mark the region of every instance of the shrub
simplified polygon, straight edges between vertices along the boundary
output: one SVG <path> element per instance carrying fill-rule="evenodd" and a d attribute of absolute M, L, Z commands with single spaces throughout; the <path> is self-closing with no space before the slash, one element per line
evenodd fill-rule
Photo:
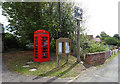
<path fill-rule="evenodd" d="M 118 41 L 117 44 L 118 47 L 120 47 L 120 41 Z"/>
<path fill-rule="evenodd" d="M 52 38 L 50 44 L 50 51 L 55 51 L 56 49 L 56 42 L 54 38 Z"/>
<path fill-rule="evenodd" d="M 118 39 L 114 37 L 108 37 L 105 39 L 105 43 L 109 45 L 113 45 L 116 46 L 117 44 Z"/>
<path fill-rule="evenodd" d="M 30 44 L 26 44 L 26 49 L 29 50 L 34 50 L 34 43 L 28 43 Z"/>
<path fill-rule="evenodd" d="M 90 53 L 97 52 L 106 51 L 107 49 L 108 48 L 101 43 L 97 43 L 95 44 L 90 45 L 89 52 Z"/>
<path fill-rule="evenodd" d="M 91 53 L 104 51 L 108 50 L 108 47 L 106 46 L 102 43 L 96 43 L 96 44 L 92 41 L 88 41 L 87 43 L 87 47 L 85 48 L 83 48 L 84 53 Z"/>
<path fill-rule="evenodd" d="M 72 52 L 76 53 L 77 47 L 77 45 L 76 47 L 77 43 L 76 40 L 71 40 L 71 52 Z"/>
<path fill-rule="evenodd" d="M 5 33 L 4 41 L 5 45 L 5 51 L 8 47 L 8 49 L 13 48 L 19 48 L 19 43 L 17 37 L 10 33 Z"/>

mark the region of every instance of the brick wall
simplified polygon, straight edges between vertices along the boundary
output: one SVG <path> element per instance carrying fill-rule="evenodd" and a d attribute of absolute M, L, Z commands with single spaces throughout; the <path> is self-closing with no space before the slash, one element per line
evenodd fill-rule
<path fill-rule="evenodd" d="M 108 59 L 110 56 L 110 51 L 106 51 L 108 52 L 102 52 L 90 53 L 86 54 L 85 59 L 86 62 L 90 65 L 96 65 L 104 63 L 106 59 Z"/>
<path fill-rule="evenodd" d="M 110 56 L 110 51 L 106 51 L 108 52 L 105 52 L 105 59 L 108 59 Z"/>

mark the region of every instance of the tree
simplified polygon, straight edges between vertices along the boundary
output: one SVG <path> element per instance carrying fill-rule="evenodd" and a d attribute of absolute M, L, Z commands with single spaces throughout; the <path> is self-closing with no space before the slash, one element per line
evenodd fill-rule
<path fill-rule="evenodd" d="M 99 34 L 98 36 L 97 34 L 96 38 L 100 38 Z"/>
<path fill-rule="evenodd" d="M 118 39 L 120 39 L 120 38 L 119 34 L 114 34 L 113 38 L 114 37 Z"/>
<path fill-rule="evenodd" d="M 105 39 L 105 43 L 109 45 L 113 45 L 116 46 L 118 42 L 118 39 L 114 37 L 108 37 L 106 38 Z"/>
<path fill-rule="evenodd" d="M 17 37 L 10 33 L 5 33 L 4 42 L 5 46 L 5 50 L 9 49 L 10 48 L 18 48 L 19 47 L 18 38 Z"/>
<path fill-rule="evenodd" d="M 103 30 L 100 35 L 101 40 L 106 40 L 104 39 L 110 36 L 108 35 L 107 35 Z"/>
<path fill-rule="evenodd" d="M 8 22 L 10 22 L 9 27 L 9 31 L 14 32 L 14 34 L 20 36 L 20 40 L 23 47 L 24 46 L 26 45 L 26 40 L 30 40 L 28 41 L 33 42 L 33 39 L 34 31 L 41 29 L 42 29 L 46 30 L 50 32 L 50 42 L 52 38 L 56 39 L 60 37 L 58 34 L 59 31 L 63 32 L 60 34 L 65 37 L 70 37 L 74 35 L 74 31 L 76 30 L 76 24 L 74 22 L 74 14 L 73 16 L 74 8 L 74 4 L 72 3 L 68 3 L 62 2 L 61 5 L 61 19 L 62 17 L 61 29 L 59 29 L 58 11 L 58 3 L 56 2 L 28 2 L 4 2 L 2 6 L 3 10 L 3 15 L 7 17 L 8 18 Z"/>
<path fill-rule="evenodd" d="M 120 46 L 120 40 L 118 40 L 117 45 L 119 48 Z"/>

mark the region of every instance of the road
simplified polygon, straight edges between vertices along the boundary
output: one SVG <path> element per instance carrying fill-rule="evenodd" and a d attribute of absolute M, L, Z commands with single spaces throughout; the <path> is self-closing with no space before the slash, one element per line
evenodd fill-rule
<path fill-rule="evenodd" d="M 82 76 L 75 80 L 74 82 L 118 82 L 118 56 L 117 56 L 109 62 L 107 62 L 109 63 L 101 67 L 96 69 L 97 70 L 91 71 L 90 71 Z M 119 55 L 120 57 L 120 54 Z"/>

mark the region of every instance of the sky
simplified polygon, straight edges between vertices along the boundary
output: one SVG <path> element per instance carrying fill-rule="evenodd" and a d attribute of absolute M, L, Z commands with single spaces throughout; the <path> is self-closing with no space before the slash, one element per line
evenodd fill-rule
<path fill-rule="evenodd" d="M 82 7 L 86 9 L 85 12 L 88 17 L 86 24 L 87 27 L 89 31 L 87 31 L 87 34 L 94 35 L 94 38 L 97 34 L 98 35 L 102 32 L 100 31 L 105 31 L 108 35 L 112 36 L 117 33 L 118 33 L 118 4 L 119 0 L 81 0 L 82 2 Z"/>
<path fill-rule="evenodd" d="M 120 0 L 73 0 L 71 1 L 75 1 L 80 7 L 84 9 L 84 16 L 86 19 L 87 20 L 85 24 L 84 24 L 87 29 L 86 31 L 88 35 L 93 35 L 95 37 L 96 35 L 100 35 L 101 32 L 104 31 L 109 35 L 112 36 L 117 33 L 118 33 L 118 3 Z M 1 8 L 0 10 L 0 23 L 5 24 L 3 25 L 7 25 L 8 24 L 7 19 L 3 16 L 2 15 Z"/>

